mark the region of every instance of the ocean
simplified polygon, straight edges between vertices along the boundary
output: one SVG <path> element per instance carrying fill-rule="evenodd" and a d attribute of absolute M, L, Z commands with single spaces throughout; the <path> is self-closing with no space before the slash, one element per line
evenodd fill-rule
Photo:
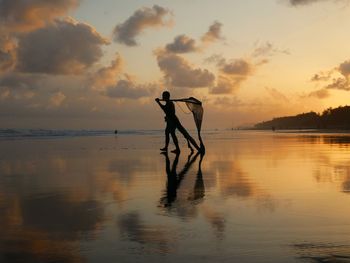
<path fill-rule="evenodd" d="M 0 139 L 14 139 L 37 138 L 58 138 L 75 137 L 98 136 L 115 136 L 115 130 L 80 130 L 58 129 L 0 129 Z M 118 130 L 118 135 L 144 135 L 159 134 L 162 130 Z"/>

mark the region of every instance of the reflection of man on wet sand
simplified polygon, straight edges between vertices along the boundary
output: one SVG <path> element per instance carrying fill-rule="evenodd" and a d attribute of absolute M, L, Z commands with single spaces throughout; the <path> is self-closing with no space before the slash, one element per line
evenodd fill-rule
<path fill-rule="evenodd" d="M 175 200 L 176 202 L 177 195 L 177 191 L 180 186 L 182 181 L 189 170 L 196 161 L 199 155 L 201 156 L 200 158 L 198 171 L 193 193 L 188 199 L 192 201 L 199 200 L 204 197 L 205 190 L 202 176 L 201 167 L 202 160 L 204 155 L 200 155 L 200 153 L 196 153 L 194 156 L 192 151 L 188 157 L 187 161 L 182 170 L 178 173 L 176 171 L 179 159 L 179 154 L 176 155 L 171 166 L 170 160 L 168 154 L 164 152 L 166 168 L 167 177 L 167 181 L 166 190 L 164 196 L 160 199 L 161 204 L 165 207 L 170 207 Z"/>

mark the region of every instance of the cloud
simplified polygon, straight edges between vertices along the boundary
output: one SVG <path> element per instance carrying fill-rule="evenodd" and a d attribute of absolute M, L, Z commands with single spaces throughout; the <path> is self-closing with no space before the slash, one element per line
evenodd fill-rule
<path fill-rule="evenodd" d="M 335 2 L 348 2 L 348 0 L 288 0 L 289 3 L 293 6 L 295 6 L 306 5 L 314 3 L 330 1 Z"/>
<path fill-rule="evenodd" d="M 219 65 L 220 69 L 221 72 L 226 74 L 229 75 L 241 76 L 245 76 L 249 75 L 252 71 L 253 66 L 246 60 L 242 59 L 236 59 L 231 62 L 227 63 L 221 63 L 223 64 Z"/>
<path fill-rule="evenodd" d="M 101 36 L 94 28 L 87 24 L 76 22 L 71 19 L 62 21 L 57 20 L 53 23 L 44 28 L 42 28 L 19 37 L 18 50 L 18 58 L 16 69 L 21 72 L 34 73 L 59 74 L 79 74 L 83 72 L 101 58 L 102 54 L 101 46 L 108 44 L 108 41 Z"/>
<path fill-rule="evenodd" d="M 234 78 L 227 76 L 228 75 L 219 74 L 217 82 L 217 85 L 211 88 L 210 93 L 213 94 L 227 94 L 231 93 L 239 88 L 240 83 L 243 81 L 242 79 Z"/>
<path fill-rule="evenodd" d="M 332 80 L 334 81 L 325 87 L 328 89 L 335 89 L 349 91 L 350 89 L 350 84 L 348 79 L 344 78 L 337 78 Z"/>
<path fill-rule="evenodd" d="M 326 1 L 324 0 L 289 0 L 289 3 L 294 6 L 300 5 L 304 5 L 316 2 Z"/>
<path fill-rule="evenodd" d="M 1 89 L 0 87 L 0 101 L 7 99 L 10 95 L 10 91 L 7 89 Z"/>
<path fill-rule="evenodd" d="M 11 100 L 30 99 L 34 97 L 38 89 L 41 88 L 43 79 L 42 80 L 42 76 L 33 75 L 29 74 L 22 74 L 18 73 L 8 72 L 0 75 L 0 100 Z"/>
<path fill-rule="evenodd" d="M 66 98 L 66 97 L 63 93 L 59 91 L 59 92 L 54 93 L 50 98 L 49 100 L 50 104 L 50 106 L 54 107 L 58 107 L 63 103 Z"/>
<path fill-rule="evenodd" d="M 213 87 L 210 91 L 210 93 L 215 94 L 227 94 L 237 90 L 240 86 L 242 82 L 246 80 L 253 72 L 255 67 L 252 63 L 245 59 L 235 59 L 228 62 L 223 58 L 219 56 L 209 58 L 213 61 L 216 61 L 217 66 L 219 71 L 217 85 Z"/>
<path fill-rule="evenodd" d="M 147 97 L 154 93 L 155 89 L 157 88 L 155 84 L 136 84 L 133 80 L 129 79 L 122 79 L 117 82 L 114 86 L 107 87 L 105 92 L 103 94 L 111 98 L 128 99 L 139 99 L 145 97 Z"/>
<path fill-rule="evenodd" d="M 100 91 L 102 95 L 112 98 L 125 99 L 138 99 L 149 96 L 154 93 L 157 88 L 157 84 L 152 83 L 150 84 L 137 84 L 135 80 L 129 75 L 123 72 L 123 60 L 119 54 L 116 54 L 116 58 L 113 60 L 109 66 L 100 68 L 97 72 L 89 76 L 87 80 L 87 84 L 94 90 Z"/>
<path fill-rule="evenodd" d="M 273 45 L 269 42 L 264 43 L 263 45 L 257 46 L 254 50 L 252 55 L 255 57 L 261 56 L 270 55 L 273 50 Z"/>
<path fill-rule="evenodd" d="M 221 30 L 222 27 L 222 23 L 215 21 L 209 28 L 207 32 L 201 37 L 202 41 L 207 43 L 214 42 L 218 40 L 222 40 L 223 38 Z"/>
<path fill-rule="evenodd" d="M 281 50 L 275 47 L 269 42 L 267 42 L 262 44 L 256 43 L 255 48 L 247 58 L 240 58 L 228 60 L 221 55 L 215 54 L 205 59 L 205 62 L 209 63 L 216 64 L 218 70 L 218 74 L 216 86 L 212 87 L 210 91 L 211 94 L 228 94 L 232 93 L 240 88 L 241 84 L 254 74 L 255 71 L 261 66 L 268 63 L 269 61 L 268 57 L 272 56 L 277 53 L 289 54 L 288 50 Z"/>
<path fill-rule="evenodd" d="M 212 87 L 210 91 L 211 94 L 229 94 L 237 90 L 245 80 L 249 77 L 253 75 L 256 70 L 261 66 L 268 63 L 270 57 L 278 53 L 289 54 L 289 51 L 276 48 L 274 45 L 269 42 L 266 42 L 262 44 L 256 43 L 254 49 L 251 53 L 247 58 L 240 58 L 228 60 L 219 54 L 215 54 L 205 59 L 206 63 L 216 64 L 218 70 L 218 74 L 216 86 Z"/>
<path fill-rule="evenodd" d="M 240 99 L 235 96 L 221 96 L 217 97 L 213 100 L 210 102 L 217 107 L 224 107 L 225 109 L 230 108 L 234 108 L 243 107 L 247 106 L 246 102 L 244 102 Z"/>
<path fill-rule="evenodd" d="M 315 97 L 321 99 L 328 98 L 330 96 L 329 91 L 328 89 L 323 88 L 318 90 L 317 90 L 310 93 L 309 94 L 308 96 L 311 97 Z"/>
<path fill-rule="evenodd" d="M 264 42 L 266 43 L 257 43 L 255 44 L 255 48 L 252 53 L 252 56 L 255 57 L 269 57 L 274 55 L 280 53 L 288 55 L 290 54 L 289 50 L 284 50 L 276 48 L 273 44 L 269 42 Z"/>
<path fill-rule="evenodd" d="M 323 87 L 326 89 L 336 89 L 341 90 L 350 91 L 350 84 L 349 80 L 350 74 L 350 60 L 347 60 L 339 64 L 339 66 L 327 71 L 321 71 L 320 73 L 314 74 L 314 75 L 311 79 L 312 81 L 319 82 L 325 82 L 325 86 Z M 326 83 L 326 82 L 330 80 L 332 81 L 330 83 Z"/>
<path fill-rule="evenodd" d="M 350 60 L 348 60 L 344 62 L 339 65 L 338 69 L 341 74 L 345 77 L 348 78 L 350 74 Z"/>
<path fill-rule="evenodd" d="M 282 93 L 274 88 L 271 88 L 265 87 L 265 89 L 267 92 L 271 97 L 272 98 L 277 101 L 282 102 L 289 103 L 289 99 Z"/>
<path fill-rule="evenodd" d="M 182 57 L 175 54 L 171 54 L 166 52 L 156 52 L 159 69 L 164 73 L 166 81 L 172 86 L 177 87 L 187 87 L 192 88 L 207 87 L 213 84 L 215 77 L 211 72 L 206 69 L 196 68 L 194 67 L 187 61 Z"/>
<path fill-rule="evenodd" d="M 114 41 L 129 46 L 136 46 L 137 42 L 135 38 L 147 28 L 158 27 L 170 26 L 172 22 L 170 17 L 167 21 L 167 17 L 171 16 L 171 12 L 167 9 L 157 5 L 155 5 L 151 8 L 145 7 L 135 11 L 133 15 L 124 22 L 120 24 L 115 27 L 113 33 L 114 37 Z"/>
<path fill-rule="evenodd" d="M 41 77 L 39 76 L 28 74 L 12 73 L 8 73 L 0 76 L 0 88 L 4 88 L 12 90 L 33 90 L 37 89 L 40 85 Z"/>
<path fill-rule="evenodd" d="M 336 89 L 349 91 L 350 89 L 349 77 L 350 75 L 350 60 L 347 60 L 340 64 L 335 70 L 336 71 L 341 74 L 341 77 L 335 78 L 333 78 L 332 83 L 329 84 L 325 87 L 328 89 Z"/>
<path fill-rule="evenodd" d="M 12 69 L 15 64 L 16 58 L 16 44 L 14 40 L 10 36 L 6 35 L 1 35 L 0 33 L 0 72 L 6 71 Z"/>
<path fill-rule="evenodd" d="M 121 74 L 123 67 L 123 60 L 119 54 L 117 53 L 115 58 L 111 63 L 109 66 L 100 68 L 98 71 L 89 77 L 88 81 L 89 86 L 96 90 L 102 90 L 109 86 L 111 86 L 116 83 L 117 79 L 117 76 Z"/>
<path fill-rule="evenodd" d="M 196 45 L 196 44 L 195 40 L 185 35 L 180 35 L 176 37 L 175 37 L 173 42 L 166 45 L 165 50 L 166 48 L 166 51 L 174 53 L 186 53 L 198 51 L 199 49 Z"/>
<path fill-rule="evenodd" d="M 315 82 L 324 81 L 328 81 L 330 79 L 333 72 L 333 69 L 332 71 L 324 72 L 320 72 L 316 74 L 313 75 L 311 79 L 311 81 Z"/>
<path fill-rule="evenodd" d="M 199 51 L 203 49 L 207 46 L 206 44 L 214 42 L 218 40 L 220 40 L 224 39 L 221 33 L 222 24 L 220 22 L 216 21 L 209 27 L 209 28 L 207 32 L 201 37 L 201 41 L 203 42 L 201 46 L 196 46 L 196 41 L 192 38 L 189 37 L 184 34 L 178 35 L 178 36 L 174 38 L 173 42 L 166 45 L 165 49 L 167 52 L 178 53 L 186 53 Z"/>
<path fill-rule="evenodd" d="M 57 0 L 53 1 L 37 0 L 0 0 L 0 27 L 6 30 L 20 32 L 25 32 L 33 30 L 45 26 L 48 22 L 52 22 L 55 18 L 60 17 L 64 15 L 69 11 L 75 8 L 79 5 L 80 0 Z"/>

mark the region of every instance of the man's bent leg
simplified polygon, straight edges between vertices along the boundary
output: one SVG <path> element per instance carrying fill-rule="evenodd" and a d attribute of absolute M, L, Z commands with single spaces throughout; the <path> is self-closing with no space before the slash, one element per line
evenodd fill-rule
<path fill-rule="evenodd" d="M 177 124 L 178 131 L 179 130 L 188 141 L 191 142 L 194 147 L 195 147 L 199 152 L 200 148 L 196 142 L 190 135 L 187 131 L 182 125 L 179 121 Z"/>

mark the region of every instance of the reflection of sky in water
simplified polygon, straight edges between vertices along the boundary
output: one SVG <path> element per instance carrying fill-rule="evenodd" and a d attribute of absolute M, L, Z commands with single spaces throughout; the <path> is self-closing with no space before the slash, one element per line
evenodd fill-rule
<path fill-rule="evenodd" d="M 305 260 L 312 262 L 347 262 L 350 253 L 348 237 L 350 232 L 349 223 L 350 215 L 347 211 L 350 204 L 350 159 L 349 154 L 350 136 L 336 135 L 248 132 L 207 133 L 206 140 L 207 154 L 202 158 L 198 155 L 190 155 L 185 146 L 179 157 L 172 154 L 168 156 L 160 155 L 158 149 L 164 140 L 162 136 L 136 136 L 42 140 L 1 141 L 0 166 L 0 262 L 146 262 L 177 262 L 181 260 L 235 262 L 296 262 Z"/>

